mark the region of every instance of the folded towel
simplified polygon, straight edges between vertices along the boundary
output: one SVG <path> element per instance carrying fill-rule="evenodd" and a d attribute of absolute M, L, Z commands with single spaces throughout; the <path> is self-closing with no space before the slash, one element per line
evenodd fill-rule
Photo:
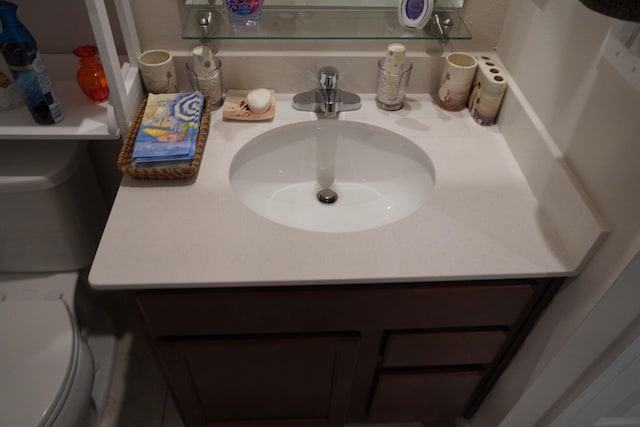
<path fill-rule="evenodd" d="M 198 91 L 187 93 L 163 94 L 149 94 L 147 102 L 136 138 L 132 155 L 136 164 L 152 162 L 182 161 L 192 159 L 194 155 L 204 103 L 204 96 Z"/>

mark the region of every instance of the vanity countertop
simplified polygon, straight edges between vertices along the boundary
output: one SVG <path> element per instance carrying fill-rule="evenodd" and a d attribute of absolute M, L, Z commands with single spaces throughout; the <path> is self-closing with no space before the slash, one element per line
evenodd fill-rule
<path fill-rule="evenodd" d="M 208 140 L 200 170 L 196 178 L 185 181 L 143 181 L 124 176 L 90 272 L 90 284 L 97 289 L 124 289 L 296 285 L 454 280 L 575 275 L 601 233 L 583 232 L 590 237 L 578 245 L 568 244 L 553 215 L 547 215 L 510 148 L 497 126 L 483 127 L 475 124 L 466 110 L 453 113 L 439 109 L 428 94 L 409 95 L 404 109 L 394 112 L 382 111 L 375 106 L 373 95 L 364 95 L 362 109 L 340 114 L 339 119 L 373 124 L 403 135 L 423 148 L 435 165 L 436 184 L 430 199 L 418 211 L 399 221 L 376 229 L 346 233 L 325 233 L 304 231 L 277 224 L 259 216 L 243 205 L 232 192 L 229 181 L 229 166 L 236 152 L 253 137 L 278 126 L 307 120 L 335 120 L 291 109 L 291 94 L 278 94 L 275 119 L 267 122 L 223 121 L 221 109 L 213 112 Z M 586 205 L 572 207 L 582 212 Z"/>

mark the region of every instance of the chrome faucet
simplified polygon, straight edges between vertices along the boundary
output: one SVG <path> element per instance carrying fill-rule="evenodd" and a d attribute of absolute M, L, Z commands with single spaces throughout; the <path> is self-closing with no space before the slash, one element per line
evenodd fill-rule
<path fill-rule="evenodd" d="M 309 91 L 299 93 L 294 96 L 292 105 L 294 109 L 305 111 L 320 111 L 324 113 L 326 117 L 336 117 L 338 112 L 345 111 L 351 111 L 359 109 L 361 105 L 360 97 L 356 94 L 338 89 L 339 74 L 337 68 L 330 66 L 325 66 L 320 69 L 318 73 L 318 87 Z"/>

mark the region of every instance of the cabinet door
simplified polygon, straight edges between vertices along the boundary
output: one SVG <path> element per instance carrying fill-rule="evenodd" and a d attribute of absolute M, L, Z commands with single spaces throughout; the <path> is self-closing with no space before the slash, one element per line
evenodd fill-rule
<path fill-rule="evenodd" d="M 472 394 L 482 377 L 483 372 L 478 370 L 465 370 L 461 371 L 421 372 L 390 372 L 380 373 L 369 412 L 369 422 L 451 422 L 461 415 Z"/>
<path fill-rule="evenodd" d="M 294 337 L 237 337 L 225 339 L 198 339 L 186 341 L 160 342 L 157 347 L 177 405 L 187 425 L 220 426 L 342 426 L 345 422 L 346 414 L 358 349 L 358 338 L 354 336 L 298 336 Z"/>

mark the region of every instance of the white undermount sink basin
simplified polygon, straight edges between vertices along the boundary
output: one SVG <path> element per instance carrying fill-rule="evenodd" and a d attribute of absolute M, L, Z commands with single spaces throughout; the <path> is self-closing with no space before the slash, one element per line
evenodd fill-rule
<path fill-rule="evenodd" d="M 249 141 L 234 157 L 230 169 L 230 182 L 233 191 L 240 201 L 255 213 L 282 225 L 304 230 L 322 232 L 351 232 L 375 228 L 392 223 L 413 213 L 426 202 L 434 188 L 435 174 L 433 163 L 421 148 L 405 137 L 378 127 L 352 122 L 336 120 L 323 120 L 286 125 L 264 133 Z"/>

